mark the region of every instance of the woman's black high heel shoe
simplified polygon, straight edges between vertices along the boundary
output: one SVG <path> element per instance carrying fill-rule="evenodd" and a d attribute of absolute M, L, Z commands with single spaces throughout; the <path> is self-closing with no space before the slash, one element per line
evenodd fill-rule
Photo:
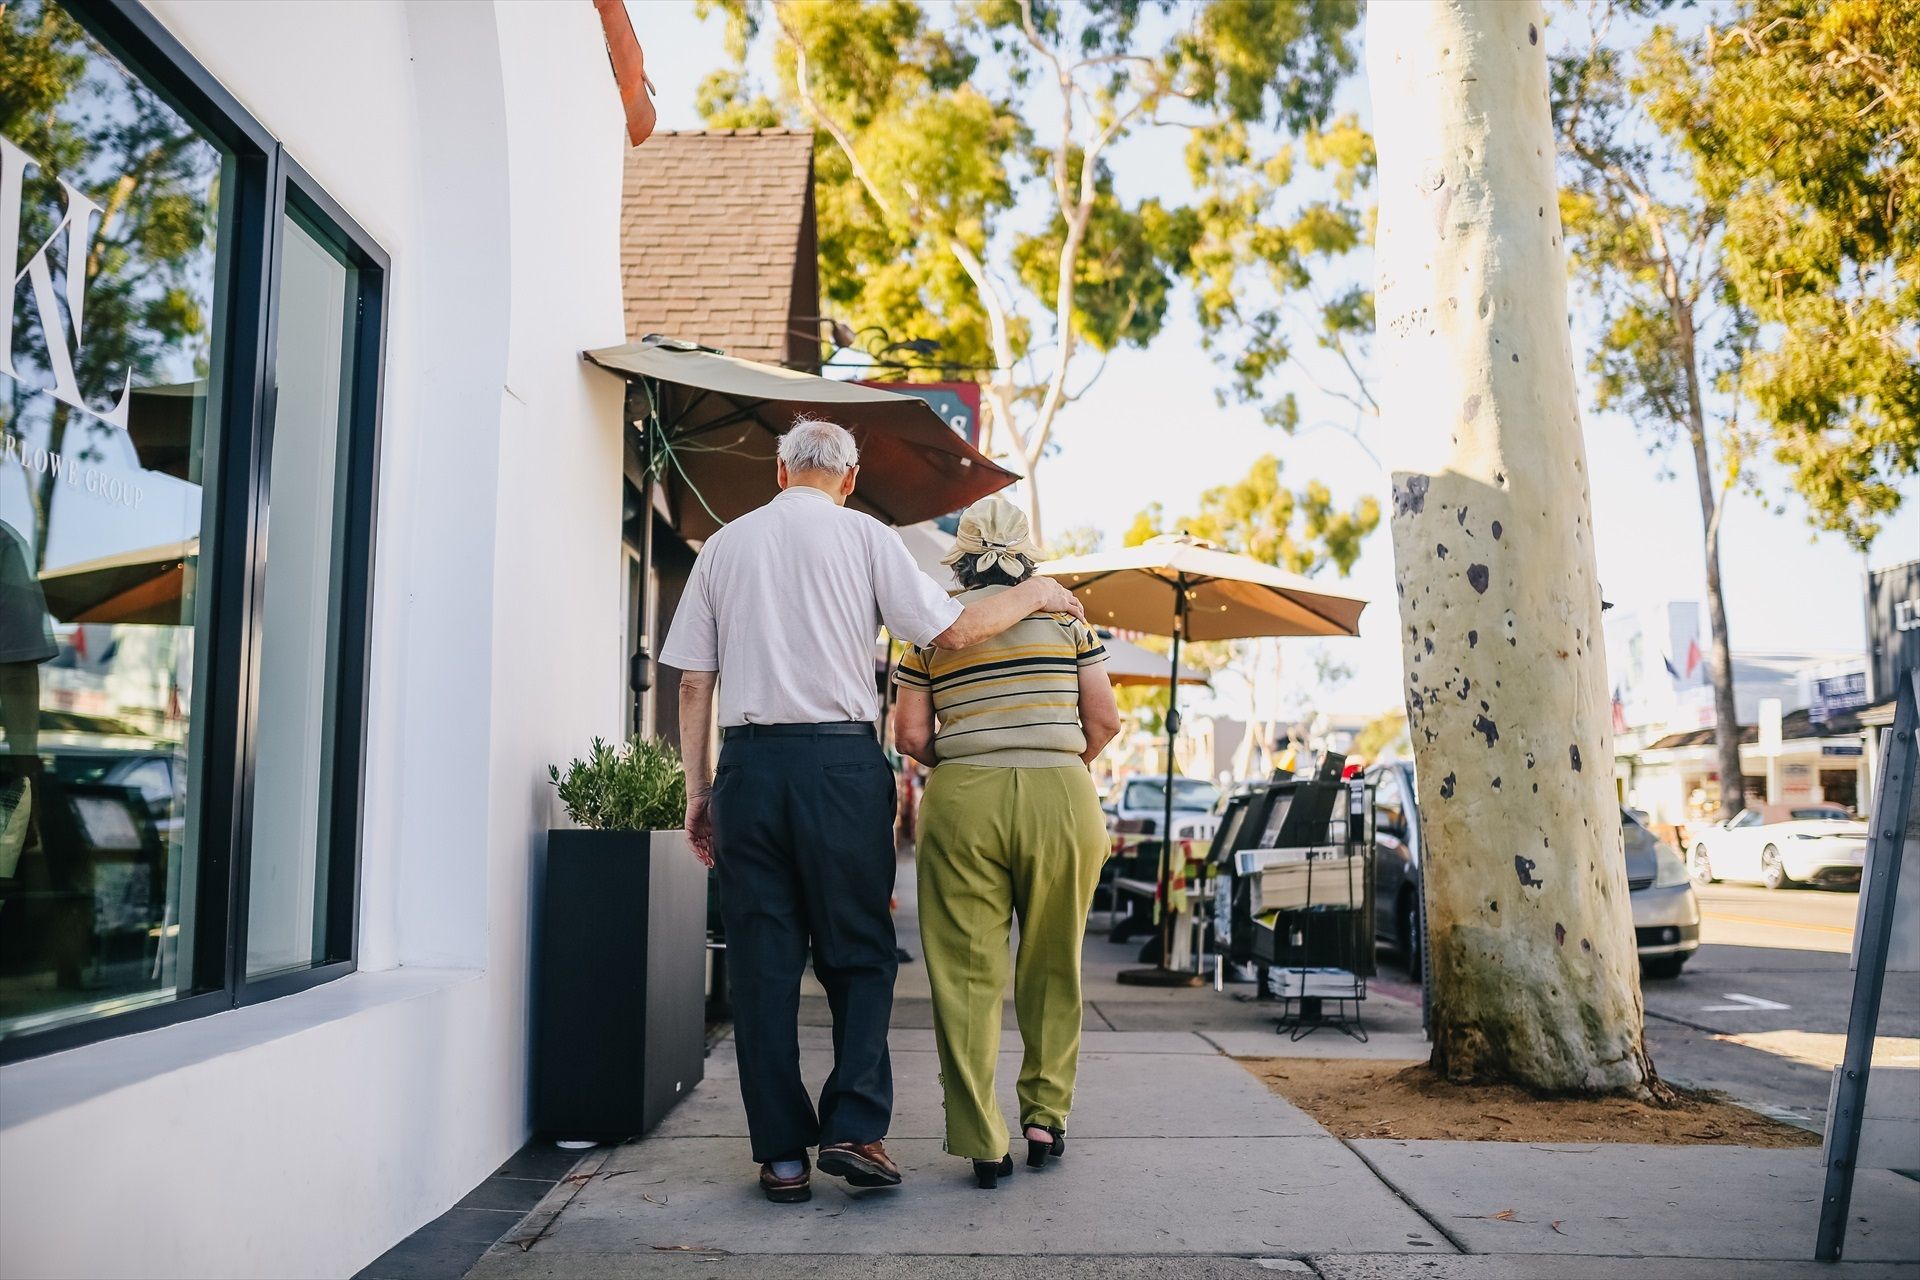
<path fill-rule="evenodd" d="M 1030 1168 L 1038 1168 L 1043 1167 L 1049 1155 L 1056 1159 L 1063 1158 L 1066 1145 L 1064 1130 L 1056 1127 L 1049 1126 L 1029 1125 L 1025 1129 L 1042 1129 L 1050 1135 L 1050 1142 L 1045 1143 L 1037 1142 L 1028 1136 L 1027 1163 Z"/>
<path fill-rule="evenodd" d="M 998 1161 L 972 1161 L 977 1186 L 981 1189 L 995 1189 L 999 1177 L 1011 1175 L 1014 1168 L 1010 1152 Z"/>

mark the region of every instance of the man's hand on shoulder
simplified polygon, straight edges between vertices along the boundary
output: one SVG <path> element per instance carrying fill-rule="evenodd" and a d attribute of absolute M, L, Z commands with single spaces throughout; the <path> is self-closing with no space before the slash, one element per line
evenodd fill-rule
<path fill-rule="evenodd" d="M 944 631 L 932 638 L 932 646 L 944 650 L 963 649 L 998 635 L 1025 618 L 1040 614 L 1063 614 L 1085 622 L 1085 608 L 1073 594 L 1052 579 L 1032 578 L 1006 591 L 976 599 L 966 604 L 959 618 Z"/>
<path fill-rule="evenodd" d="M 1055 580 L 1048 578 L 1033 578 L 1032 582 L 1041 589 L 1042 601 L 1035 612 L 1069 614 L 1079 620 L 1085 621 L 1085 608 L 1079 598 Z"/>

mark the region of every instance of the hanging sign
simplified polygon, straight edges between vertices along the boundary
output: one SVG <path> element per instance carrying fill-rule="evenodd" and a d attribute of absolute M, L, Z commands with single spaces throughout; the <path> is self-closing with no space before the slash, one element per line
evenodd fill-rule
<path fill-rule="evenodd" d="M 912 383 L 879 381 L 861 381 L 857 384 L 897 393 L 911 395 L 926 400 L 939 416 L 972 445 L 978 448 L 980 435 L 981 400 L 979 384 L 973 381 Z"/>
<path fill-rule="evenodd" d="M 1868 705 L 1867 674 L 1863 670 L 1832 677 L 1817 678 L 1814 682 L 1812 703 L 1809 708 L 1809 718 L 1814 723 L 1824 723 L 1839 713 L 1861 709 Z"/>

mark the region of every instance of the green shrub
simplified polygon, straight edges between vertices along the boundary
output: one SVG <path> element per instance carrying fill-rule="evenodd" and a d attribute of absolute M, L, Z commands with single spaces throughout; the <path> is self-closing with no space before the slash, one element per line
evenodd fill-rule
<path fill-rule="evenodd" d="M 574 759 L 563 774 L 558 766 L 549 766 L 550 778 L 571 821 L 591 829 L 649 831 L 678 829 L 685 819 L 686 787 L 682 764 L 677 752 L 663 740 L 637 738 L 615 746 L 595 737 L 586 759 Z"/>

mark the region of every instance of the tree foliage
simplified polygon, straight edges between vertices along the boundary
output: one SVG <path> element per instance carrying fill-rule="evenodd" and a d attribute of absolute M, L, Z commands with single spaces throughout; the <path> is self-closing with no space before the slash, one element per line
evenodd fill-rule
<path fill-rule="evenodd" d="M 1601 305 L 1602 329 L 1592 361 L 1601 408 L 1619 408 L 1661 438 L 1683 437 L 1697 426 L 1721 455 L 1712 465 L 1715 488 L 1757 483 L 1750 461 L 1765 454 L 1784 466 L 1813 523 L 1866 548 L 1900 501 L 1899 483 L 1920 466 L 1920 223 L 1910 212 L 1920 191 L 1920 76 L 1910 52 L 1920 40 L 1920 0 L 1827 4 L 1814 0 L 1742 0 L 1725 24 L 1708 23 L 1692 34 L 1659 24 L 1631 49 L 1609 38 L 1617 6 L 1597 5 L 1590 38 L 1556 60 L 1556 91 L 1568 163 L 1562 211 L 1574 266 Z M 1619 10 L 1665 7 L 1645 0 Z"/>
<path fill-rule="evenodd" d="M 1324 302 L 1310 291 L 1318 265 L 1364 242 L 1371 145 L 1352 119 L 1330 119 L 1335 90 L 1353 67 L 1358 0 L 1214 0 L 1183 6 L 1160 0 L 971 0 L 937 23 L 916 0 L 812 5 L 781 0 L 702 0 L 703 11 L 724 14 L 735 65 L 711 76 L 699 96 L 704 119 L 718 128 L 791 124 L 815 129 L 823 304 L 859 328 L 938 342 L 938 358 L 908 376 L 971 376 L 983 383 L 988 449 L 1020 460 L 1036 535 L 1042 535 L 1038 484 L 1059 412 L 1082 394 L 1113 351 L 1150 346 L 1163 332 L 1179 285 L 1192 286 L 1204 332 L 1229 371 L 1224 396 L 1266 400 L 1269 420 L 1291 428 L 1300 414 L 1276 375 L 1299 364 L 1288 344 L 1288 308 L 1316 307 L 1322 342 L 1346 361 L 1372 313 L 1365 291 L 1327 288 Z M 1126 138 L 1156 127 L 1184 130 L 1195 194 L 1124 197 L 1116 168 Z M 745 72 L 747 50 L 763 27 L 774 33 L 775 86 L 757 86 Z M 1289 185 L 1300 160 L 1332 175 L 1327 194 L 1303 201 Z"/>
<path fill-rule="evenodd" d="M 1063 557 L 1090 554 L 1103 549 L 1105 541 L 1104 535 L 1097 527 L 1082 523 L 1059 531 L 1050 540 L 1049 550 L 1054 556 Z"/>
<path fill-rule="evenodd" d="M 1736 384 L 1774 458 L 1785 466 L 1814 523 L 1864 549 L 1900 501 L 1899 481 L 1920 469 L 1920 134 L 1920 0 L 1768 0 L 1741 6 L 1730 24 L 1706 30 L 1697 49 L 1668 38 L 1648 80 L 1649 112 L 1663 130 L 1682 139 L 1703 192 L 1724 212 L 1719 258 L 1725 285 L 1754 328 Z"/>
<path fill-rule="evenodd" d="M 1351 756 L 1370 762 L 1389 755 L 1393 758 L 1408 758 L 1412 754 L 1407 714 L 1404 709 L 1395 709 L 1383 713 L 1367 723 L 1354 737 L 1350 750 Z"/>
<path fill-rule="evenodd" d="M 1241 479 L 1203 491 L 1196 511 L 1168 527 L 1161 504 L 1153 504 L 1137 514 L 1125 537 L 1126 546 L 1137 545 L 1167 532 L 1181 532 L 1294 573 L 1312 574 L 1330 565 L 1344 576 L 1359 557 L 1365 537 L 1377 527 L 1381 513 L 1377 500 L 1367 495 L 1345 509 L 1337 505 L 1326 486 L 1314 480 L 1296 492 L 1283 484 L 1281 462 L 1271 454 L 1259 457 Z"/>

